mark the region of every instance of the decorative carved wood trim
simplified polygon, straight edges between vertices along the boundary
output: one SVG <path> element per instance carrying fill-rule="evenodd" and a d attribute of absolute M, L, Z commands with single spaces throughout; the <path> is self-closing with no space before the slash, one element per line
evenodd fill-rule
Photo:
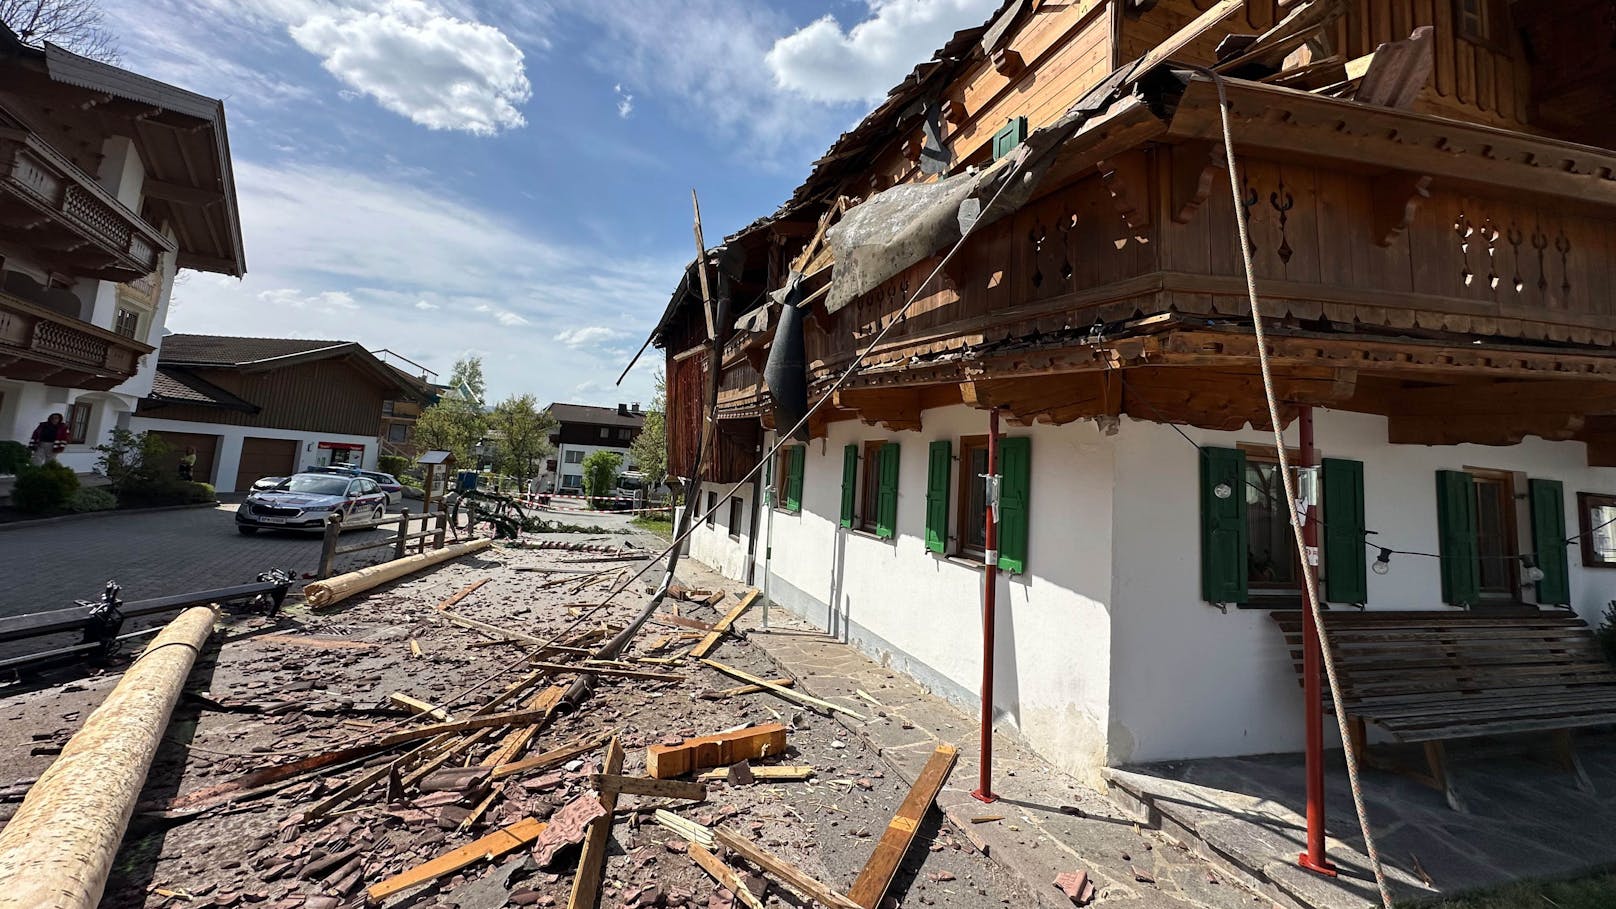
<path fill-rule="evenodd" d="M 956 127 L 966 122 L 969 118 L 969 112 L 962 97 L 951 97 L 943 100 L 941 107 L 941 113 L 945 121 Z"/>
<path fill-rule="evenodd" d="M 1013 77 L 1022 72 L 1025 66 L 1022 55 L 1016 50 L 1001 47 L 992 53 L 992 62 L 995 70 L 1005 77 Z"/>
<path fill-rule="evenodd" d="M 1143 150 L 1135 150 L 1111 159 L 1098 161 L 1097 166 L 1103 184 L 1111 198 L 1113 205 L 1131 231 L 1138 235 L 1147 233 L 1152 225 L 1149 197 L 1150 184 L 1146 159 Z"/>
<path fill-rule="evenodd" d="M 1170 210 L 1172 220 L 1178 223 L 1189 223 L 1195 213 L 1216 187 L 1218 181 L 1224 178 L 1226 168 L 1222 145 L 1206 140 L 1191 140 L 1171 147 L 1169 152 L 1170 164 Z"/>
<path fill-rule="evenodd" d="M 1388 247 L 1414 222 L 1419 205 L 1430 197 L 1431 176 L 1404 172 L 1392 172 L 1377 178 L 1374 184 L 1372 202 L 1372 223 L 1373 239 L 1377 246 Z"/>
<path fill-rule="evenodd" d="M 1037 378 L 1015 378 L 965 381 L 959 386 L 963 403 L 979 409 L 1000 408 L 1019 424 L 1026 425 L 1041 421 L 1054 425 L 1063 425 L 1080 419 L 1116 415 L 1122 412 L 1123 385 L 1118 372 L 1106 371 Z"/>
<path fill-rule="evenodd" d="M 920 430 L 922 403 L 919 388 L 893 388 L 865 389 L 841 389 L 834 394 L 833 405 L 843 410 L 856 412 L 859 419 L 867 425 L 880 425 L 892 431 Z"/>

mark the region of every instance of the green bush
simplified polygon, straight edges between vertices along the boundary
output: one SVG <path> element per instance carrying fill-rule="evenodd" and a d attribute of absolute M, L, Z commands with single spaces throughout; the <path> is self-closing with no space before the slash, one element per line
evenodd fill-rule
<path fill-rule="evenodd" d="M 9 441 L 0 441 L 0 474 L 16 474 L 24 467 L 30 464 L 31 456 L 28 447 L 19 442 Z"/>
<path fill-rule="evenodd" d="M 187 504 L 209 504 L 217 501 L 217 494 L 214 486 L 208 483 L 192 481 L 180 483 Z"/>
<path fill-rule="evenodd" d="M 70 513 L 83 513 L 105 511 L 116 509 L 119 503 L 115 495 L 105 489 L 96 487 L 82 487 L 69 497 L 64 506 L 64 510 Z"/>
<path fill-rule="evenodd" d="M 216 501 L 216 490 L 210 483 L 169 480 L 161 482 L 122 489 L 118 494 L 119 503 L 125 508 L 149 508 L 211 503 Z"/>
<path fill-rule="evenodd" d="M 111 430 L 108 443 L 95 447 L 99 454 L 97 465 L 101 473 L 110 480 L 115 493 L 128 505 L 127 496 L 133 494 L 138 497 L 147 490 L 158 490 L 173 482 L 173 472 L 167 462 L 169 447 L 160 436 L 148 432 L 134 433 L 122 428 Z"/>
<path fill-rule="evenodd" d="M 11 495 L 12 505 L 21 511 L 40 514 L 60 509 L 79 488 L 79 479 L 71 469 L 51 460 L 43 465 L 23 467 L 16 477 Z"/>
<path fill-rule="evenodd" d="M 411 460 L 402 456 L 385 454 L 378 457 L 378 468 L 380 472 L 391 474 L 402 479 L 402 474 L 411 467 Z"/>
<path fill-rule="evenodd" d="M 401 474 L 396 475 L 401 485 L 417 489 L 424 489 L 424 483 L 422 479 L 408 475 Z"/>

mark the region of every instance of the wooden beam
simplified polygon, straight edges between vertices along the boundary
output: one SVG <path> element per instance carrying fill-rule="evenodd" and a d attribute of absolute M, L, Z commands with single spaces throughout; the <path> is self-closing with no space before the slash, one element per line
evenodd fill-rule
<path fill-rule="evenodd" d="M 406 709 L 417 715 L 423 715 L 442 722 L 452 722 L 453 718 L 447 710 L 401 692 L 393 692 L 388 695 L 389 702 Z"/>
<path fill-rule="evenodd" d="M 590 822 L 569 898 L 568 909 L 596 909 L 613 817 L 619 793 L 602 788 L 599 799 L 605 814 Z M 606 774 L 617 774 L 621 772 L 625 755 L 615 735 L 607 746 L 605 765 Z"/>
<path fill-rule="evenodd" d="M 525 709 L 514 711 L 477 716 L 451 722 L 440 723 L 392 733 L 381 738 L 379 744 L 389 746 L 447 733 L 455 733 L 489 727 L 524 725 L 540 721 L 548 714 L 548 709 Z"/>
<path fill-rule="evenodd" d="M 225 195 L 222 191 L 147 178 L 142 185 L 142 193 L 145 197 L 185 205 L 206 206 L 225 202 Z"/>
<path fill-rule="evenodd" d="M 997 407 L 1006 411 L 1020 422 L 1027 424 L 1039 421 L 1060 425 L 1079 419 L 1107 415 L 1114 416 L 1121 413 L 1123 380 L 1116 372 L 1106 371 L 1017 379 L 998 379 L 964 382 L 959 385 L 963 402 L 979 409 Z"/>
<path fill-rule="evenodd" d="M 1353 97 L 1359 102 L 1387 107 L 1405 109 L 1411 107 L 1421 91 L 1430 81 L 1434 66 L 1434 27 L 1427 25 L 1415 29 L 1408 38 L 1383 44 L 1378 47 Z"/>
<path fill-rule="evenodd" d="M 760 594 L 758 590 L 752 588 L 742 598 L 739 603 L 714 626 L 704 639 L 691 649 L 690 655 L 697 658 L 705 657 L 715 647 L 737 619 L 756 601 Z"/>
<path fill-rule="evenodd" d="M 538 838 L 547 825 L 532 818 L 526 818 L 442 855 L 437 858 L 373 885 L 365 891 L 368 901 L 374 904 L 403 891 L 432 881 L 484 860 L 491 860 L 529 844 Z"/>
<path fill-rule="evenodd" d="M 1403 389 L 1388 402 L 1398 415 L 1439 417 L 1464 415 L 1529 416 L 1540 413 L 1598 413 L 1616 409 L 1616 382 L 1514 381 L 1472 382 L 1443 386 Z"/>
<path fill-rule="evenodd" d="M 1245 0 L 1220 0 L 1215 5 L 1209 8 L 1139 59 L 1132 72 L 1133 77 L 1141 74 L 1168 60 L 1205 34 L 1220 26 L 1243 7 Z"/>
<path fill-rule="evenodd" d="M 1582 430 L 1585 418 L 1582 414 L 1550 413 L 1523 414 L 1504 419 L 1497 416 L 1458 415 L 1441 417 L 1392 415 L 1388 419 L 1388 442 L 1392 444 L 1451 445 L 1466 443 L 1499 446 L 1514 445 L 1530 434 L 1553 442 L 1574 439 Z"/>
<path fill-rule="evenodd" d="M 593 675 L 653 681 L 672 682 L 685 681 L 685 675 L 639 670 L 621 669 L 607 666 L 587 665 L 574 665 L 543 662 L 533 662 L 528 665 L 551 672 L 564 673 L 585 673 Z"/>
<path fill-rule="evenodd" d="M 436 611 L 444 611 L 454 606 L 491 580 L 491 578 L 482 578 L 467 585 L 452 595 L 440 602 L 436 607 Z"/>
<path fill-rule="evenodd" d="M 815 773 L 814 768 L 806 765 L 779 765 L 775 766 L 754 766 L 749 769 L 755 781 L 802 781 L 811 778 Z M 727 780 L 730 768 L 718 768 L 702 772 L 696 779 L 701 782 L 718 782 Z"/>
<path fill-rule="evenodd" d="M 492 780 L 498 780 L 510 776 L 534 770 L 548 769 L 595 750 L 611 738 L 610 734 L 604 734 L 589 739 L 510 763 L 502 764 L 493 768 L 490 775 Z"/>
<path fill-rule="evenodd" d="M 689 857 L 721 886 L 727 889 L 751 909 L 764 909 L 763 904 L 747 887 L 745 883 L 736 872 L 705 848 L 693 841 L 688 843 L 687 852 Z"/>
<path fill-rule="evenodd" d="M 877 844 L 871 857 L 848 894 L 852 901 L 864 909 L 877 909 L 897 872 L 922 821 L 945 782 L 957 758 L 957 748 L 943 743 L 936 748 Z"/>
<path fill-rule="evenodd" d="M 721 827 L 712 830 L 716 841 L 732 853 L 737 855 L 786 884 L 801 895 L 833 909 L 861 909 L 860 905 L 849 898 L 836 892 L 785 860 L 776 856 L 730 829 Z"/>
<path fill-rule="evenodd" d="M 761 686 L 782 697 L 813 708 L 841 713 L 859 720 L 866 719 L 863 715 L 837 704 L 779 686 L 737 668 L 708 659 L 701 659 L 702 663 L 740 681 Z"/>
<path fill-rule="evenodd" d="M 647 797 L 682 799 L 703 802 L 707 797 L 707 788 L 703 784 L 675 780 L 622 776 L 619 770 L 591 775 L 591 783 L 603 794 L 612 794 L 614 803 L 616 794 L 626 794 Z"/>
<path fill-rule="evenodd" d="M 786 746 L 786 727 L 778 722 L 715 735 L 688 739 L 677 745 L 652 745 L 647 749 L 646 774 L 653 779 L 669 779 L 696 770 L 782 754 Z"/>
<path fill-rule="evenodd" d="M 834 395 L 833 404 L 840 409 L 855 412 L 860 420 L 868 425 L 881 425 L 893 431 L 921 430 L 921 416 L 922 404 L 919 389 L 908 387 L 840 389 Z"/>

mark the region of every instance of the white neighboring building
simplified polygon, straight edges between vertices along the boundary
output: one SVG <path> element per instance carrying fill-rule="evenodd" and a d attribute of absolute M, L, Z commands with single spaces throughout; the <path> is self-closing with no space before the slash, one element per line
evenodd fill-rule
<path fill-rule="evenodd" d="M 572 495 L 583 494 L 583 462 L 595 451 L 608 451 L 622 456 L 624 472 L 635 468 L 630 446 L 643 427 L 645 415 L 638 404 L 620 404 L 615 408 L 563 403 L 552 403 L 547 410 L 558 423 L 550 438 L 556 450 L 537 481 L 537 488 L 545 492 Z"/>
<path fill-rule="evenodd" d="M 8 225 L 0 231 L 0 438 L 27 443 L 37 425 L 53 413 L 62 414 L 74 436 L 58 460 L 83 473 L 95 467 L 95 450 L 112 428 L 126 424 L 138 400 L 150 392 L 176 270 L 188 268 L 241 277 L 245 264 L 222 103 L 52 46 L 42 49 L 25 45 L 0 25 L 0 222 Z"/>

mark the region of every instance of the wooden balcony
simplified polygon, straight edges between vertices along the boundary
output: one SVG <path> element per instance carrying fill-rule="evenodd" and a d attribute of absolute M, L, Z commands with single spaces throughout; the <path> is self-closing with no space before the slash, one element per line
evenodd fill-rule
<path fill-rule="evenodd" d="M 150 346 L 6 293 L 0 293 L 0 377 L 36 381 L 53 386 L 108 390 L 130 378 L 138 371 L 142 357 L 154 350 Z"/>
<path fill-rule="evenodd" d="M 115 281 L 134 281 L 157 270 L 162 252 L 174 250 L 174 243 L 100 187 L 92 178 L 29 131 L 0 124 L 0 235 L 26 246 L 53 270 Z"/>

